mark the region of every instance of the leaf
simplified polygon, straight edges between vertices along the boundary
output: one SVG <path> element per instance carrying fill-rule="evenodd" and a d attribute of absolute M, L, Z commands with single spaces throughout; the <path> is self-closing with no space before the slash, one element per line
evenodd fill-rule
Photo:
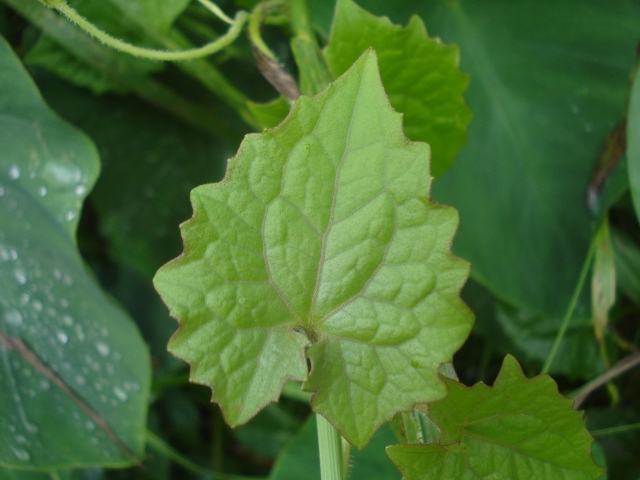
<path fill-rule="evenodd" d="M 471 117 L 471 112 L 464 102 L 462 95 L 468 84 L 468 77 L 459 71 L 459 48 L 454 45 L 444 45 L 438 40 L 429 38 L 422 20 L 414 15 L 405 28 L 394 25 L 385 17 L 376 17 L 359 7 L 351 0 L 338 0 L 329 43 L 324 51 L 327 62 L 334 76 L 340 76 L 370 46 L 378 53 L 382 80 L 394 108 L 404 114 L 404 130 L 409 139 L 430 143 L 432 151 L 431 173 L 437 177 L 451 166 L 459 149 L 466 142 L 466 129 Z"/>
<path fill-rule="evenodd" d="M 113 4 L 117 6 L 128 18 L 136 20 L 140 25 L 144 25 L 151 29 L 165 34 L 175 20 L 191 1 L 189 0 L 108 0 Z"/>
<path fill-rule="evenodd" d="M 544 363 L 556 337 L 561 319 L 538 314 L 526 310 L 513 308 L 503 304 L 498 304 L 496 319 L 505 334 L 521 354 L 528 359 L 536 361 L 540 366 Z M 597 344 L 593 334 L 593 323 L 589 313 L 586 309 L 575 313 L 563 338 L 558 349 L 557 356 L 550 368 L 549 374 L 561 374 L 573 378 L 590 378 L 603 372 L 604 368 Z"/>
<path fill-rule="evenodd" d="M 628 73 L 633 63 L 636 43 L 640 35 L 640 24 L 634 20 L 640 12 L 636 4 L 620 1 L 604 4 L 593 0 L 578 2 L 567 0 L 539 2 L 520 0 L 507 3 L 491 1 L 449 2 L 443 0 L 426 4 L 422 11 L 432 34 L 441 35 L 444 41 L 458 43 L 462 53 L 461 66 L 472 78 L 466 97 L 476 120 L 470 126 L 467 146 L 461 150 L 454 167 L 434 185 L 434 198 L 457 207 L 463 220 L 453 251 L 471 261 L 475 278 L 505 301 L 545 316 L 561 318 L 568 305 L 590 242 L 594 221 L 585 206 L 586 183 L 607 136 L 623 116 L 628 86 Z"/>
<path fill-rule="evenodd" d="M 632 239 L 622 232 L 616 229 L 612 229 L 612 233 L 616 278 L 616 284 L 619 285 L 621 291 L 631 299 L 635 303 L 640 304 L 640 247 Z"/>
<path fill-rule="evenodd" d="M 290 108 L 288 101 L 283 96 L 279 96 L 275 100 L 265 103 L 247 102 L 247 106 L 252 115 L 253 115 L 261 128 L 271 128 L 275 127 L 282 122 L 289 112 Z"/>
<path fill-rule="evenodd" d="M 82 202 L 96 180 L 99 164 L 94 146 L 85 136 L 62 121 L 51 112 L 6 42 L 0 39 L 0 144 L 4 147 L 0 160 L 0 336 L 0 466 L 37 469 L 68 468 L 85 465 L 117 466 L 130 464 L 143 448 L 150 373 L 148 352 L 132 322 L 120 308 L 107 298 L 86 270 L 75 246 L 75 231 Z"/>
<path fill-rule="evenodd" d="M 596 233 L 595 240 L 595 248 L 593 269 L 591 286 L 592 296 L 592 310 L 595 336 L 599 343 L 603 342 L 605 332 L 609 322 L 609 312 L 616 300 L 616 273 L 613 248 L 611 238 L 608 219 L 604 217 Z"/>
<path fill-rule="evenodd" d="M 493 388 L 480 383 L 470 388 L 445 378 L 449 391 L 448 397 L 430 405 L 430 418 L 439 426 L 442 433 L 439 444 L 391 446 L 387 450 L 389 456 L 403 473 L 406 480 L 423 479 L 479 479 L 569 478 L 573 480 L 597 479 L 603 471 L 593 462 L 590 449 L 593 440 L 586 429 L 581 413 L 573 410 L 571 401 L 561 396 L 554 381 L 548 375 L 542 375 L 528 381 L 514 357 L 507 356 Z"/>
<path fill-rule="evenodd" d="M 630 188 L 636 215 L 640 220 L 640 75 L 636 69 L 631 90 L 627 122 L 627 149 L 628 165 Z"/>
<path fill-rule="evenodd" d="M 468 273 L 468 264 L 451 256 L 448 249 L 458 220 L 454 210 L 429 202 L 428 146 L 407 141 L 401 130 L 401 118 L 389 105 L 378 75 L 375 53 L 368 50 L 344 76 L 316 98 L 301 97 L 284 123 L 275 129 L 247 136 L 229 165 L 224 182 L 199 187 L 191 193 L 195 216 L 181 227 L 186 249 L 182 256 L 160 269 L 153 283 L 181 325 L 168 347 L 175 355 L 192 364 L 191 380 L 211 387 L 228 423 L 233 426 L 246 422 L 266 404 L 277 399 L 286 379 L 305 381 L 304 390 L 315 392 L 312 408 L 326 417 L 354 446 L 363 447 L 375 429 L 398 412 L 443 395 L 443 385 L 437 374 L 438 364 L 448 361 L 469 333 L 473 317 L 457 296 Z M 308 380 L 306 355 L 313 365 Z"/>
<path fill-rule="evenodd" d="M 96 94 L 102 94 L 109 91 L 124 93 L 125 89 L 120 85 L 102 74 L 100 71 L 93 68 L 58 45 L 49 37 L 45 35 L 41 35 L 39 39 L 28 52 L 24 59 L 26 65 L 42 67 L 62 78 L 77 86 L 90 88 Z"/>
<path fill-rule="evenodd" d="M 103 170 L 92 194 L 92 202 L 99 216 L 101 233 L 109 240 L 109 254 L 121 264 L 135 269 L 149 279 L 153 276 L 158 267 L 180 252 L 180 242 L 172 229 L 189 214 L 188 192 L 204 179 L 217 180 L 223 175 L 225 154 L 230 154 L 236 145 L 231 137 L 227 144 L 194 130 L 166 113 L 130 97 L 124 99 L 113 95 L 97 97 L 59 82 L 46 79 L 40 82 L 43 94 L 51 106 L 67 120 L 80 127 L 91 136 L 101 154 Z"/>

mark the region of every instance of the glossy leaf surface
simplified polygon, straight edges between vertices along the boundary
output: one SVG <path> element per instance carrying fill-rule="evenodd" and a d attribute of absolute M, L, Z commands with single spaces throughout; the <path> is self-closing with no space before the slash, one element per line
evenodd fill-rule
<path fill-rule="evenodd" d="M 449 248 L 457 223 L 456 211 L 429 202 L 429 146 L 410 142 L 402 135 L 401 116 L 391 108 L 379 78 L 375 53 L 368 50 L 347 73 L 316 98 L 301 97 L 284 123 L 275 129 L 246 137 L 221 184 L 201 186 L 192 192 L 194 218 L 182 226 L 185 254 L 159 270 L 154 283 L 181 326 L 168 347 L 174 354 L 192 364 L 191 380 L 213 387 L 213 400 L 220 404 L 227 422 L 233 426 L 246 422 L 266 404 L 277 399 L 285 379 L 307 380 L 303 389 L 316 392 L 311 406 L 333 423 L 348 440 L 358 447 L 364 447 L 374 430 L 397 412 L 444 395 L 444 386 L 436 373 L 439 363 L 448 361 L 469 333 L 473 316 L 457 297 L 468 273 L 468 264 L 450 255 Z M 312 365 L 308 380 L 306 355 Z"/>
<path fill-rule="evenodd" d="M 142 452 L 150 375 L 149 360 L 145 345 L 128 316 L 105 295 L 85 268 L 75 246 L 75 231 L 82 202 L 98 176 L 99 163 L 94 146 L 85 136 L 55 116 L 44 103 L 35 86 L 5 42 L 0 40 L 0 143 L 3 147 L 0 165 L 0 330 L 0 466 L 45 469 L 86 465 L 125 465 Z"/>
<path fill-rule="evenodd" d="M 627 149 L 629 177 L 632 198 L 637 217 L 640 219 L 640 76 L 636 70 L 631 92 L 629 103 L 629 108 L 627 122 Z"/>
<path fill-rule="evenodd" d="M 493 388 L 480 383 L 470 388 L 446 378 L 449 393 L 446 398 L 430 405 L 430 417 L 441 429 L 441 437 L 438 444 L 418 445 L 399 445 L 387 448 L 389 455 L 403 473 L 405 480 L 440 479 L 506 479 L 547 478 L 581 480 L 596 480 L 602 472 L 594 462 L 591 453 L 592 438 L 585 427 L 581 413 L 573 410 L 571 401 L 561 396 L 554 381 L 545 375 L 528 380 L 515 359 L 507 355 Z"/>
<path fill-rule="evenodd" d="M 393 107 L 404 115 L 404 132 L 411 140 L 428 142 L 432 150 L 431 170 L 434 176 L 438 176 L 451 166 L 458 150 L 466 142 L 466 129 L 472 114 L 464 102 L 462 95 L 468 84 L 468 77 L 459 71 L 459 48 L 454 45 L 444 45 L 438 40 L 429 38 L 423 22 L 418 16 L 413 16 L 405 28 L 392 24 L 387 17 L 376 17 L 359 7 L 351 0 L 338 0 L 329 43 L 323 53 L 334 76 L 340 76 L 368 47 L 373 47 L 378 55 L 382 80 Z"/>

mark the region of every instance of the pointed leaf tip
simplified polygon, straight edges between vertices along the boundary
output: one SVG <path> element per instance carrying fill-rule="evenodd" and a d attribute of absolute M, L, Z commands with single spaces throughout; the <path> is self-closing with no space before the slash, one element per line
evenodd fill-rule
<path fill-rule="evenodd" d="M 305 381 L 304 390 L 316 392 L 311 404 L 353 444 L 362 448 L 376 429 L 398 411 L 411 409 L 415 403 L 433 401 L 446 392 L 437 370 L 467 338 L 473 318 L 458 294 L 470 271 L 467 263 L 452 256 L 449 248 L 458 222 L 455 210 L 430 202 L 429 146 L 408 141 L 403 135 L 401 115 L 392 109 L 379 77 L 376 53 L 369 48 L 348 71 L 317 97 L 300 97 L 287 118 L 279 127 L 247 136 L 229 165 L 224 182 L 197 187 L 192 193 L 194 217 L 183 225 L 184 254 L 158 271 L 154 284 L 181 326 L 170 342 L 170 351 L 191 364 L 193 381 L 209 385 L 228 422 L 233 426 L 247 421 L 267 403 L 276 400 L 286 379 Z M 307 358 L 312 362 L 311 374 L 307 373 Z"/>

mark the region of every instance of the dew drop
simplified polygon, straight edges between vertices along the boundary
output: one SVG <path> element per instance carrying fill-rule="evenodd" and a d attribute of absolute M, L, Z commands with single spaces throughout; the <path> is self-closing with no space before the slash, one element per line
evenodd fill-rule
<path fill-rule="evenodd" d="M 16 281 L 19 285 L 23 285 L 26 284 L 27 280 L 26 273 L 21 267 L 19 267 L 14 270 L 14 277 Z"/>
<path fill-rule="evenodd" d="M 0 245 L 0 260 L 5 261 L 7 261 L 11 259 L 11 257 L 10 253 L 8 249 L 2 245 Z"/>
<path fill-rule="evenodd" d="M 106 357 L 109 355 L 110 351 L 110 347 L 106 343 L 99 341 L 95 343 L 95 345 L 98 352 L 101 356 Z"/>
<path fill-rule="evenodd" d="M 32 303 L 32 305 L 33 309 L 39 312 L 42 311 L 43 307 L 43 305 L 40 301 L 36 300 L 35 299 Z"/>
<path fill-rule="evenodd" d="M 4 187 L 0 186 L 0 197 L 4 196 L 5 192 Z"/>
<path fill-rule="evenodd" d="M 46 391 L 48 391 L 49 390 L 51 385 L 49 381 L 44 379 L 42 379 L 38 382 L 38 386 L 41 390 Z"/>
<path fill-rule="evenodd" d="M 115 396 L 120 400 L 122 401 L 126 401 L 128 398 L 128 396 L 126 392 L 120 388 L 118 387 L 114 387 L 113 391 Z"/>
<path fill-rule="evenodd" d="M 14 180 L 15 180 L 19 179 L 20 175 L 20 170 L 18 166 L 14 165 L 12 165 L 9 169 L 8 173 L 10 178 Z"/>
<path fill-rule="evenodd" d="M 91 431 L 95 430 L 96 426 L 94 422 L 92 421 L 87 421 L 85 424 L 85 428 L 90 431 Z"/>
<path fill-rule="evenodd" d="M 62 322 L 67 326 L 72 326 L 74 322 L 73 323 L 73 318 L 69 315 L 64 315 L 62 318 Z"/>
<path fill-rule="evenodd" d="M 78 195 L 83 195 L 86 191 L 86 186 L 80 184 L 75 187 L 75 194 Z"/>
<path fill-rule="evenodd" d="M 18 310 L 13 309 L 6 311 L 4 317 L 6 322 L 10 325 L 17 327 L 22 325 L 23 323 L 23 318 L 21 314 Z"/>
<path fill-rule="evenodd" d="M 44 186 L 42 186 L 38 188 L 38 194 L 43 197 L 47 195 L 47 188 Z"/>
<path fill-rule="evenodd" d="M 56 336 L 59 342 L 63 345 L 65 345 L 68 341 L 68 335 L 65 333 L 61 331 L 56 332 Z"/>
<path fill-rule="evenodd" d="M 82 375 L 77 375 L 75 378 L 77 384 L 82 386 L 86 384 L 86 380 L 85 377 L 81 376 Z"/>
<path fill-rule="evenodd" d="M 28 294 L 24 293 L 23 292 L 20 296 L 20 301 L 22 305 L 26 305 L 28 304 L 30 300 L 30 296 Z"/>
<path fill-rule="evenodd" d="M 10 448 L 14 455 L 20 460 L 26 462 L 30 460 L 30 455 L 27 451 L 23 449 L 10 446 Z"/>
<path fill-rule="evenodd" d="M 25 445 L 29 443 L 28 442 L 27 438 L 23 435 L 19 434 L 14 437 L 16 442 L 21 445 Z"/>
<path fill-rule="evenodd" d="M 72 221 L 75 217 L 76 216 L 74 212 L 69 210 L 65 214 L 65 219 L 68 221 Z"/>

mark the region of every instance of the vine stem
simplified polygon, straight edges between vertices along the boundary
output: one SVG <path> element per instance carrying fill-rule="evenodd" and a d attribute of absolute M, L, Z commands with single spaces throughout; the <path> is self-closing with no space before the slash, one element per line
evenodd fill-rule
<path fill-rule="evenodd" d="M 342 480 L 343 476 L 343 463 L 342 440 L 340 435 L 333 425 L 320 414 L 316 415 L 320 460 L 321 480 Z"/>
<path fill-rule="evenodd" d="M 571 298 L 560 328 L 557 334 L 551 349 L 543 366 L 541 373 L 544 374 L 548 372 L 552 364 L 561 342 L 564 337 L 577 303 L 580 294 L 583 288 L 595 250 L 596 242 L 592 238 L 589 249 L 583 264 L 578 281 Z"/>
<path fill-rule="evenodd" d="M 101 30 L 82 16 L 65 2 L 54 7 L 61 13 L 86 32 L 114 49 L 124 52 L 136 57 L 160 61 L 179 61 L 190 60 L 203 57 L 219 51 L 223 49 L 233 42 L 240 34 L 244 25 L 248 19 L 248 12 L 242 11 L 237 13 L 232 25 L 226 34 L 214 41 L 200 47 L 181 51 L 162 50 L 146 48 L 134 46 L 112 36 Z"/>

